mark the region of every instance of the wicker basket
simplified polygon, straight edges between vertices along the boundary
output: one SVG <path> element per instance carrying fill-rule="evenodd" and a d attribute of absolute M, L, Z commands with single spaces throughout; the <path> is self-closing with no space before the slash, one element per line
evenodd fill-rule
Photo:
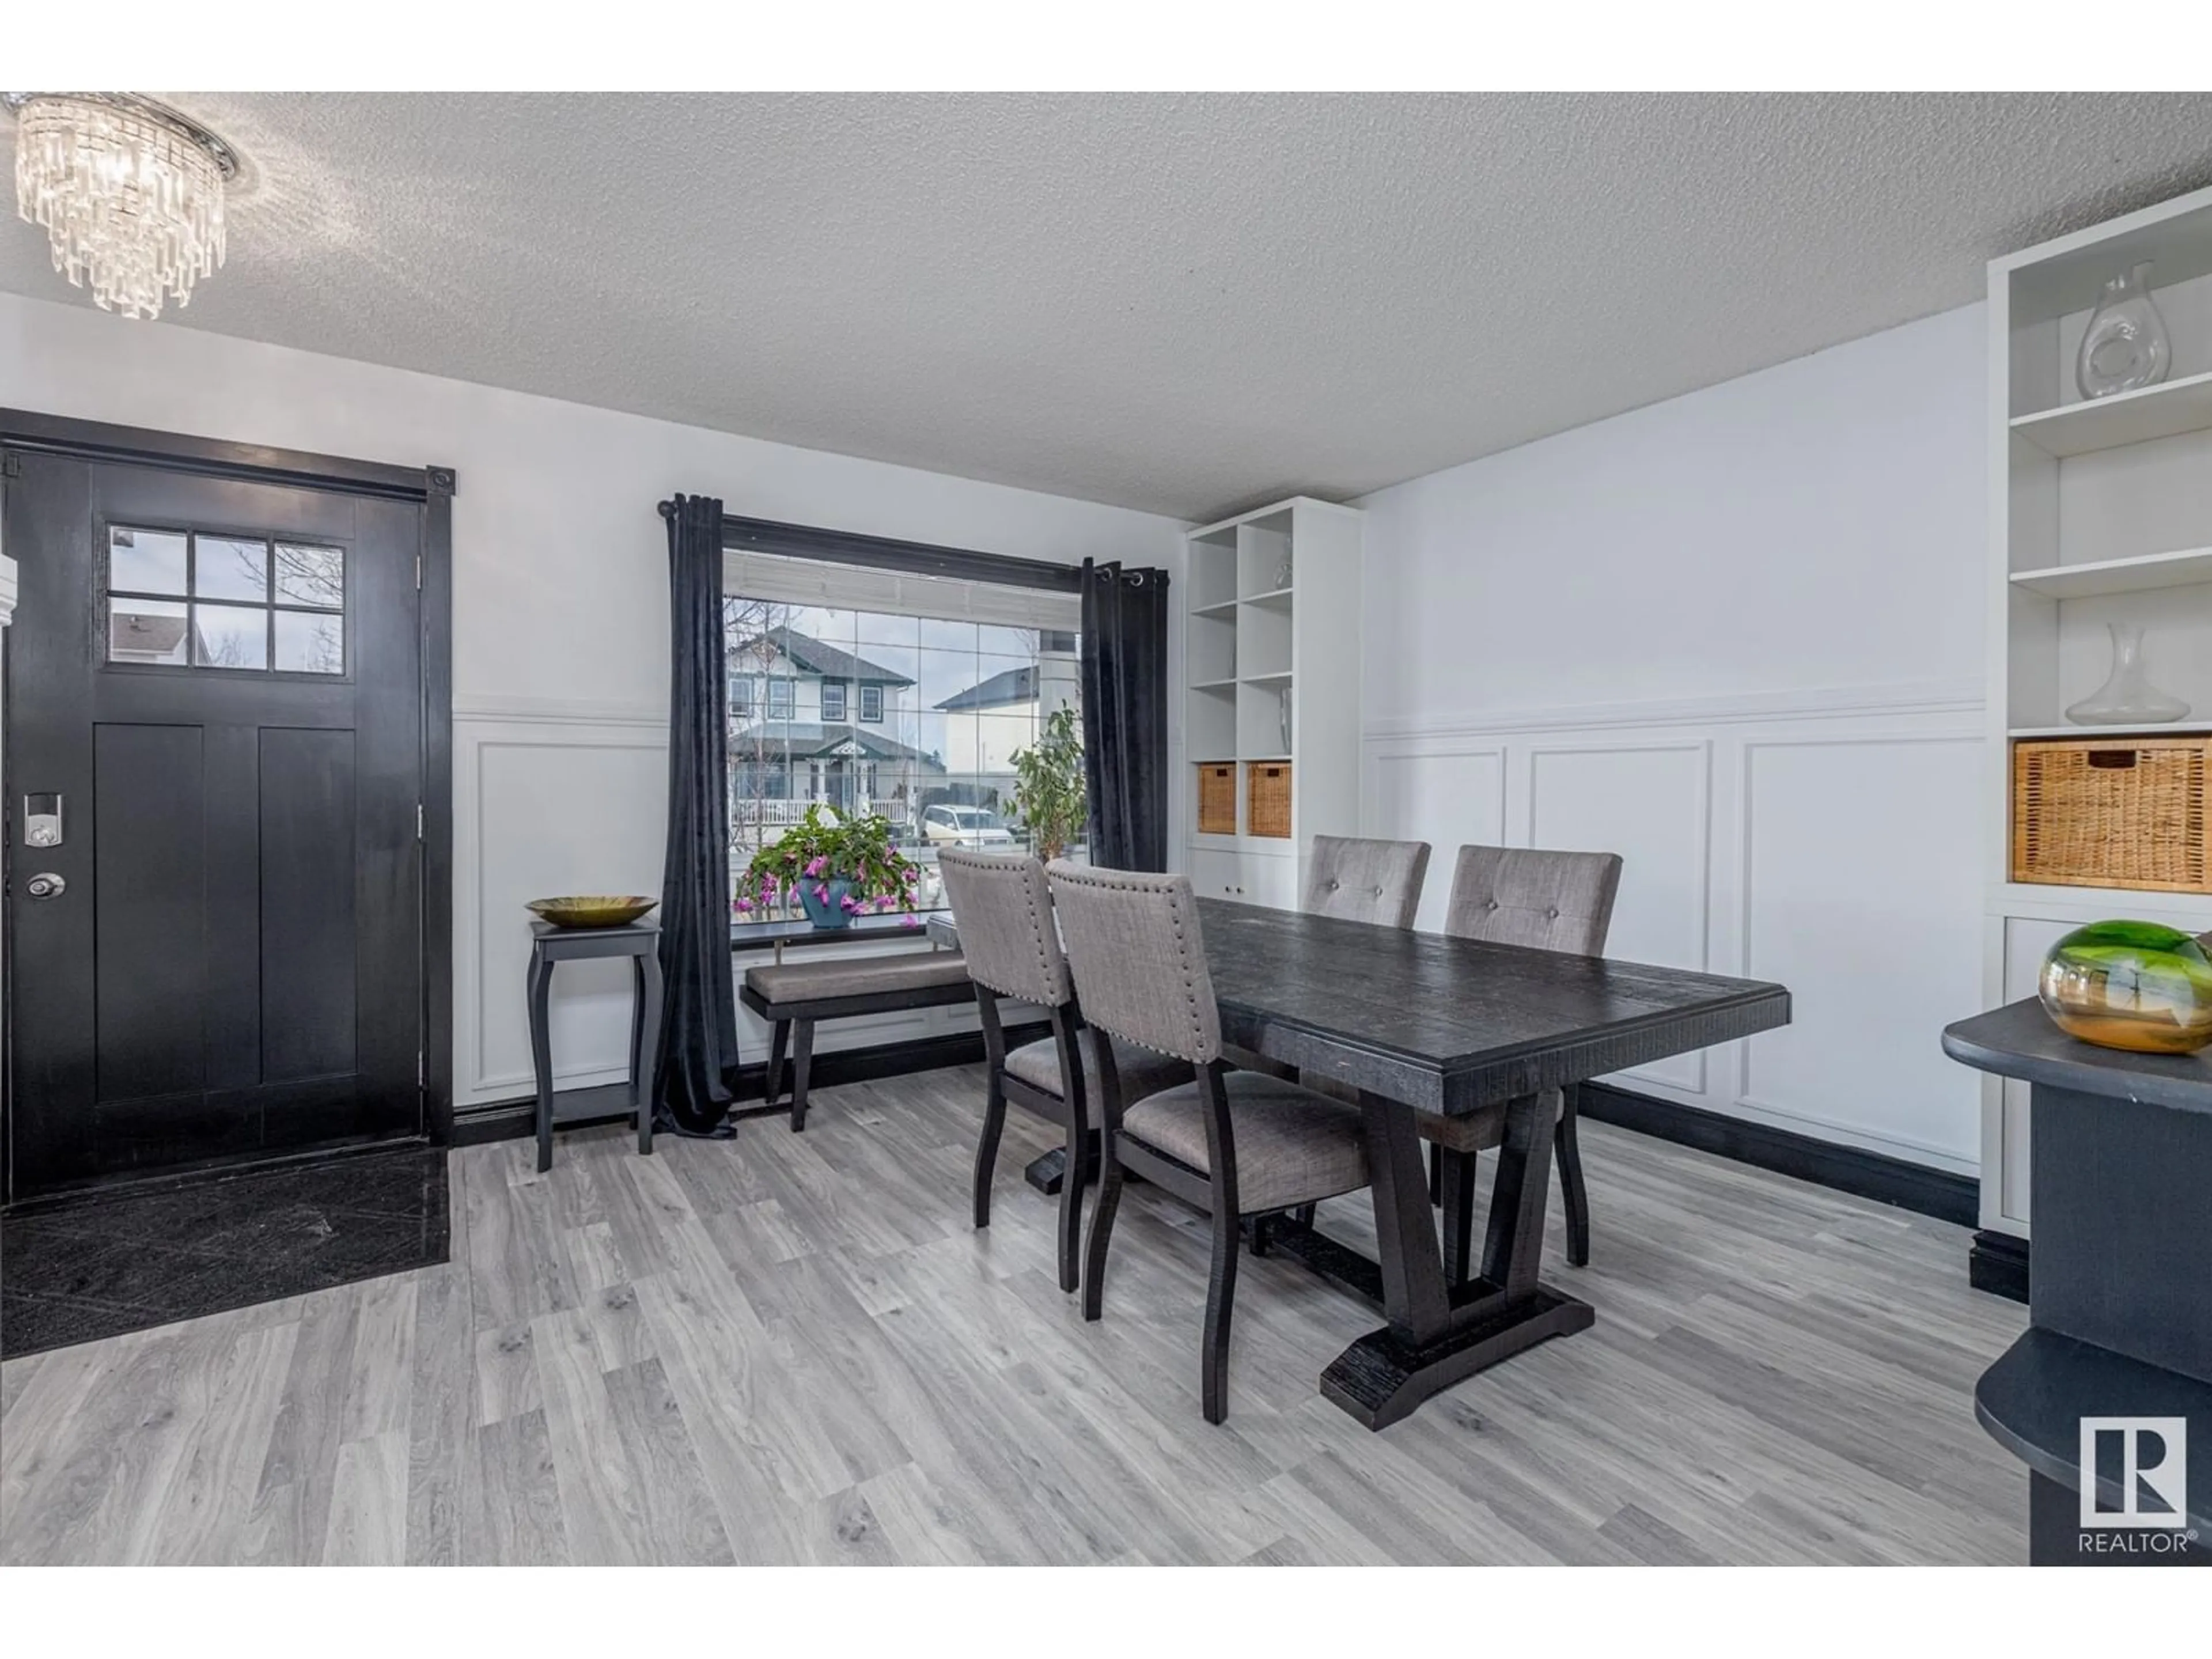
<path fill-rule="evenodd" d="M 2011 876 L 2015 882 L 2187 892 L 2212 892 L 2212 860 L 2208 860 L 2206 803 L 2208 764 L 2212 764 L 2212 738 L 2127 738 L 2119 739 L 2019 741 L 2013 747 Z"/>
<path fill-rule="evenodd" d="M 1247 833 L 1255 836 L 1290 838 L 1291 835 L 1291 765 L 1287 763 L 1248 763 Z"/>
<path fill-rule="evenodd" d="M 1197 830 L 1201 834 L 1234 835 L 1237 832 L 1236 767 L 1224 763 L 1206 763 L 1197 766 L 1198 780 Z"/>

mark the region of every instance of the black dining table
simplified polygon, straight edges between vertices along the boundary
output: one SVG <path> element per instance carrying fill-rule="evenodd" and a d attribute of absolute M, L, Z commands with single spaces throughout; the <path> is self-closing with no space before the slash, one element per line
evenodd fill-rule
<path fill-rule="evenodd" d="M 1200 897 L 1197 907 L 1224 1042 L 1356 1091 L 1367 1139 L 1378 1259 L 1368 1259 L 1302 1224 L 1271 1224 L 1268 1243 L 1382 1305 L 1387 1323 L 1350 1345 L 1322 1373 L 1321 1392 L 1372 1430 L 1401 1419 L 1437 1393 L 1540 1341 L 1589 1328 L 1595 1310 L 1540 1278 L 1558 1090 L 1606 1074 L 1778 1028 L 1790 1019 L 1790 992 L 1775 983 L 1497 944 Z M 1480 1264 L 1461 1285 L 1447 1279 L 1414 1111 L 1460 1116 L 1504 1106 L 1504 1122 Z M 957 938 L 952 924 L 932 921 L 940 939 Z"/>

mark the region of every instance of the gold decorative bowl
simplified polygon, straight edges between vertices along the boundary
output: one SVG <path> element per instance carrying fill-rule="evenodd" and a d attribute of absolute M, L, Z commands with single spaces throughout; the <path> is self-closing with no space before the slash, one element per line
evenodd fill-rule
<path fill-rule="evenodd" d="M 554 926 L 567 928 L 592 928 L 621 926 L 636 920 L 657 906 L 659 901 L 645 896 L 561 896 L 528 902 L 526 908 Z"/>

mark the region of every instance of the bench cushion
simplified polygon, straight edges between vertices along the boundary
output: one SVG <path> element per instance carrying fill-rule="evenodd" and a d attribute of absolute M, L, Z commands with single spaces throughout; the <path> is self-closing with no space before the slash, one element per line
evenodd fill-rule
<path fill-rule="evenodd" d="M 967 988 L 970 985 L 963 957 L 957 952 L 935 951 L 873 957 L 758 965 L 746 969 L 746 988 L 770 1004 L 800 1004 L 873 995 L 905 994 L 941 986 Z"/>
<path fill-rule="evenodd" d="M 1294 1206 L 1358 1189 L 1370 1182 L 1361 1114 L 1357 1108 L 1263 1073 L 1231 1072 L 1222 1079 L 1230 1102 L 1240 1212 L 1249 1214 Z M 1210 1173 L 1206 1125 L 1207 1112 L 1197 1082 L 1152 1096 L 1129 1108 L 1123 1115 L 1123 1133 L 1197 1170 Z"/>
<path fill-rule="evenodd" d="M 1191 1063 L 1138 1046 L 1116 1041 L 1114 1048 L 1118 1078 L 1126 1100 L 1133 1101 L 1176 1085 L 1194 1079 Z M 1063 1092 L 1056 1043 L 1049 1039 L 1024 1045 L 1007 1053 L 1005 1069 L 1008 1074 L 1057 1099 Z M 1078 1036 L 1077 1045 L 1085 1076 L 1085 1097 L 1095 1121 L 1103 1110 L 1091 1042 L 1087 1035 Z"/>

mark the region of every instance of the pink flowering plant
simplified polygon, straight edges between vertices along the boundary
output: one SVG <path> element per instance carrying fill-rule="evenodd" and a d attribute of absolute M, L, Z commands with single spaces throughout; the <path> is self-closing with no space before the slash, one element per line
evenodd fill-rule
<path fill-rule="evenodd" d="M 895 845 L 890 821 L 879 814 L 842 814 L 817 802 L 776 840 L 755 854 L 740 881 L 733 907 L 740 915 L 758 915 L 799 902 L 810 893 L 817 905 L 838 908 L 847 916 L 900 908 L 908 913 L 908 925 L 920 925 L 915 912 L 921 872 Z"/>

